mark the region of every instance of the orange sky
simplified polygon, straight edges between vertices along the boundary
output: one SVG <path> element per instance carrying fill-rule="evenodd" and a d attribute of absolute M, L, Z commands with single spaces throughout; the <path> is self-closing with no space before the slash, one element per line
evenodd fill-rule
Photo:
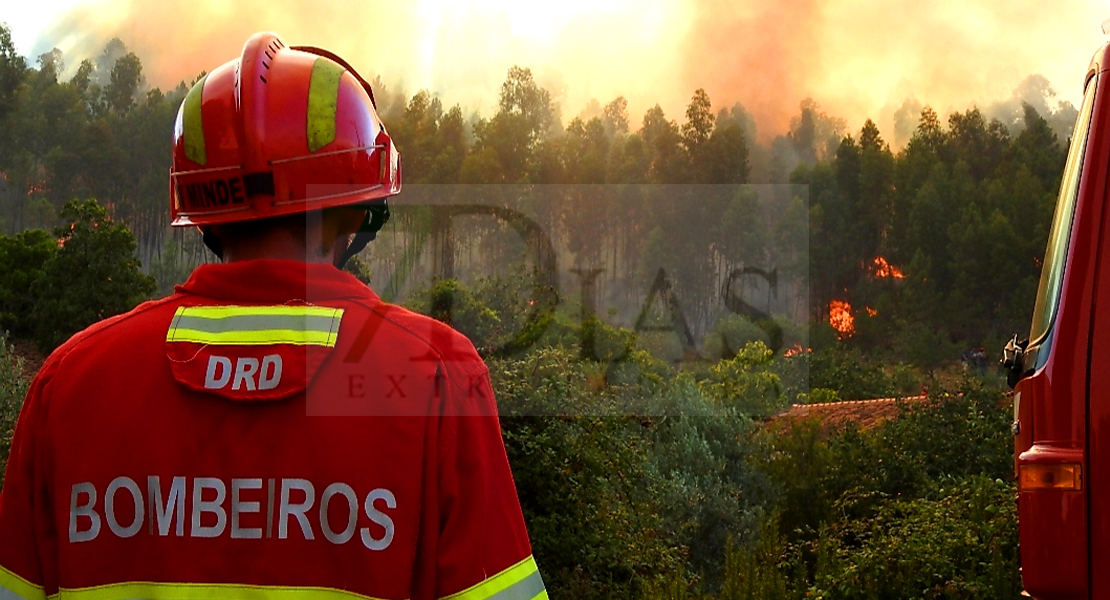
<path fill-rule="evenodd" d="M 684 107 L 696 87 L 706 87 L 716 108 L 739 100 L 758 118 L 760 138 L 784 132 L 803 97 L 813 96 L 829 114 L 846 118 L 853 131 L 871 116 L 889 139 L 895 110 L 910 96 L 942 112 L 1006 99 L 1023 79 L 1036 72 L 1047 77 L 1062 98 L 1076 103 L 1088 59 L 1105 37 L 1098 27 L 1110 10 L 1090 0 L 1052 3 L 1041 0 L 730 0 L 567 0 L 539 3 L 510 0 L 310 1 L 144 0 L 47 0 L 34 19 L 17 14 L 0 16 L 21 36 L 20 24 L 34 22 L 35 33 L 24 51 L 33 54 L 59 45 L 72 68 L 82 56 L 97 52 L 114 35 L 142 57 L 149 83 L 166 88 L 233 58 L 252 31 L 274 29 L 289 43 L 324 46 L 345 57 L 365 75 L 381 74 L 388 83 L 399 82 L 408 94 L 427 87 L 448 103 L 489 112 L 509 65 L 530 66 L 539 81 L 561 101 L 564 120 L 577 114 L 592 97 L 604 104 L 618 95 L 627 96 L 634 129 L 649 106 L 659 101 L 669 117 L 682 121 Z"/>

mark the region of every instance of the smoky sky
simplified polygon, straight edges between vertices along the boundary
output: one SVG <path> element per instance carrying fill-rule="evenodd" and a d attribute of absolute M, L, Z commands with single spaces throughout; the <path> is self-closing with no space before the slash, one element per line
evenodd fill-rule
<path fill-rule="evenodd" d="M 1056 110 L 1062 101 L 1077 102 L 1088 60 L 1105 38 L 1099 30 L 1103 8 L 1090 0 L 1054 3 L 1033 0 L 661 0 L 567 1 L 538 4 L 509 0 L 331 1 L 93 0 L 60 15 L 35 44 L 36 53 L 60 46 L 71 70 L 81 58 L 98 56 L 111 38 L 118 37 L 143 60 L 147 84 L 166 89 L 237 56 L 245 40 L 256 31 L 275 30 L 287 43 L 323 46 L 344 57 L 369 78 L 379 75 L 394 88 L 410 94 L 427 88 L 449 105 L 459 103 L 468 111 L 490 112 L 509 66 L 527 66 L 562 105 L 563 118 L 575 116 L 594 98 L 604 104 L 621 94 L 628 99 L 633 130 L 649 107 L 659 102 L 669 118 L 682 122 L 684 109 L 695 89 L 706 88 L 716 109 L 739 102 L 755 117 L 761 139 L 785 132 L 803 99 L 813 97 L 828 114 L 845 118 L 850 130 L 858 130 L 865 118 L 876 120 L 887 139 L 895 143 L 921 106 L 929 105 L 943 115 L 973 105 L 1014 104 L 1015 94 L 1038 94 L 1046 111 Z"/>

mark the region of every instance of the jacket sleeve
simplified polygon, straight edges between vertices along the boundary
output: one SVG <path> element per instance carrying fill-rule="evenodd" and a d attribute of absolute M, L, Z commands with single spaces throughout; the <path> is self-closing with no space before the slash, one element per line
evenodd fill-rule
<path fill-rule="evenodd" d="M 532 553 L 501 433 L 488 372 L 483 366 L 479 373 L 451 386 L 453 393 L 464 395 L 460 403 L 474 410 L 471 414 L 445 415 L 441 430 L 439 460 L 439 500 L 440 530 L 436 561 L 436 597 L 454 600 L 483 600 L 494 597 L 527 600 L 548 598 Z"/>
<path fill-rule="evenodd" d="M 42 493 L 37 461 L 42 459 L 35 453 L 39 435 L 38 426 L 42 392 L 48 379 L 45 367 L 33 383 L 20 412 L 11 446 L 0 496 L 0 598 L 12 597 L 30 600 L 42 600 L 46 598 L 44 568 L 40 556 L 40 544 L 51 537 L 42 528 L 49 525 L 49 518 L 42 506 Z"/>

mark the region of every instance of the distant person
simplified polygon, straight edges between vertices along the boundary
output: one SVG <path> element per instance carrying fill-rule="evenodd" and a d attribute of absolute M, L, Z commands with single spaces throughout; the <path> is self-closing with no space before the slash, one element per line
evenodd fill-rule
<path fill-rule="evenodd" d="M 500 432 L 487 369 L 468 340 L 443 324 L 381 301 L 369 288 L 337 268 L 368 243 L 389 217 L 385 199 L 401 191 L 400 156 L 378 118 L 370 86 L 344 61 L 323 49 L 288 47 L 272 33 L 250 38 L 239 58 L 221 65 L 195 84 L 182 103 L 174 130 L 171 213 L 174 227 L 198 226 L 223 264 L 201 265 L 174 294 L 79 332 L 51 355 L 34 381 L 19 417 L 0 501 L 0 598 L 42 599 L 70 594 L 99 598 L 230 598 L 531 599 L 547 597 L 529 542 Z"/>

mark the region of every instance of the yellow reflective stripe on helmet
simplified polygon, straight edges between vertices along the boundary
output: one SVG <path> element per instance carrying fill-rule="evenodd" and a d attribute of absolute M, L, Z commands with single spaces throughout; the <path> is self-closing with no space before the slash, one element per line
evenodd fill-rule
<path fill-rule="evenodd" d="M 339 85 L 344 69 L 329 59 L 318 57 L 314 63 L 309 84 L 307 118 L 307 140 L 309 152 L 314 152 L 334 141 L 336 134 L 336 122 Z"/>
<path fill-rule="evenodd" d="M 47 597 L 43 587 L 33 584 L 20 576 L 0 565 L 0 599 L 5 600 L 45 600 Z"/>
<path fill-rule="evenodd" d="M 314 306 L 280 306 L 206 306 L 178 308 L 167 332 L 167 342 L 189 342 L 216 345 L 259 345 L 286 344 L 334 347 L 344 309 Z"/>
<path fill-rule="evenodd" d="M 546 600 L 548 596 L 537 566 L 531 555 L 520 562 L 472 587 L 444 598 L 440 600 L 537 600 L 542 599 Z"/>
<path fill-rule="evenodd" d="M 200 165 L 205 165 L 207 161 L 205 139 L 202 118 L 202 101 L 203 89 L 207 74 L 195 83 L 186 96 L 183 105 L 183 130 L 185 150 L 185 154 L 188 159 Z"/>
<path fill-rule="evenodd" d="M 292 600 L 304 598 L 327 600 L 379 600 L 371 597 L 344 590 L 321 587 L 268 586 L 258 585 L 136 582 L 126 582 L 86 588 L 70 589 L 62 588 L 58 594 L 50 597 L 65 600 L 118 600 L 139 598 L 153 600 Z"/>

